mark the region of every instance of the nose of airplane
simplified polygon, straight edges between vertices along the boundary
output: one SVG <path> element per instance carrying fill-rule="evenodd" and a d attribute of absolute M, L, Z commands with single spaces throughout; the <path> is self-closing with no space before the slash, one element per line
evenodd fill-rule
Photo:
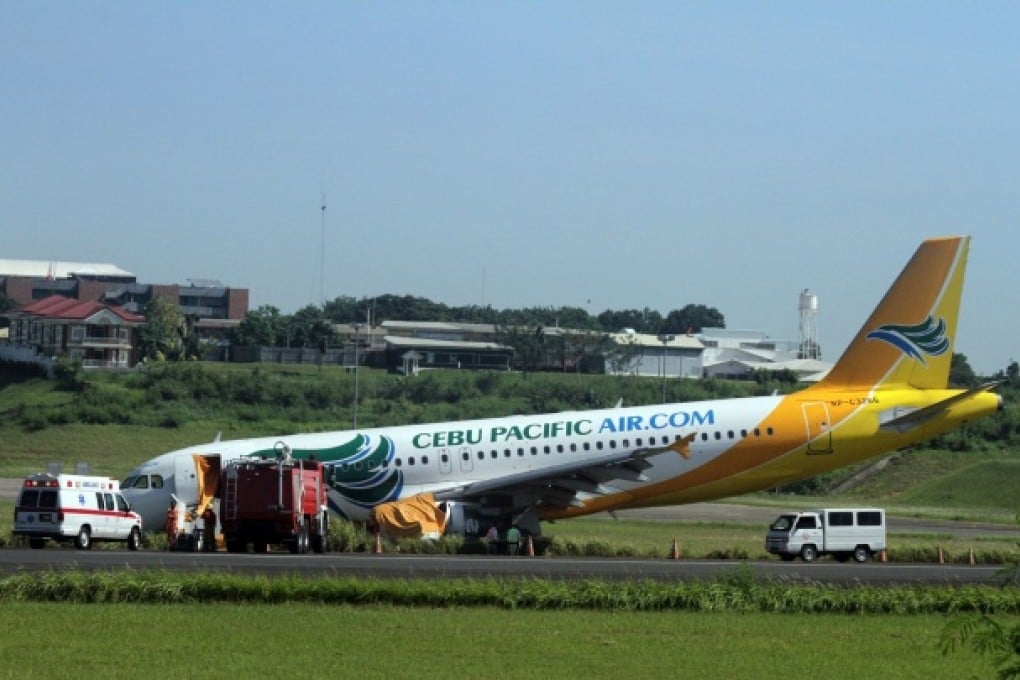
<path fill-rule="evenodd" d="M 142 526 L 144 531 L 159 531 L 165 523 L 166 512 L 173 489 L 165 487 L 160 489 L 126 489 L 121 492 L 134 511 L 142 517 Z"/>

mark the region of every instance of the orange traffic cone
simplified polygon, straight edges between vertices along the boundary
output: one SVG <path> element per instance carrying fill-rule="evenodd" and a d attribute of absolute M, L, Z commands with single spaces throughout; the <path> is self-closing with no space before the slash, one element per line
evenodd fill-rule
<path fill-rule="evenodd" d="M 944 564 L 944 555 L 941 546 L 937 546 L 937 551 L 938 563 L 940 564 Z"/>
<path fill-rule="evenodd" d="M 679 560 L 679 549 L 678 544 L 675 538 L 673 540 L 671 554 L 671 559 L 675 560 Z"/>
<path fill-rule="evenodd" d="M 375 543 L 373 553 L 376 554 L 382 554 L 381 532 L 376 531 L 375 536 Z"/>
<path fill-rule="evenodd" d="M 526 555 L 529 557 L 534 557 L 535 555 L 533 541 L 532 537 L 529 534 L 527 537 L 527 542 Z"/>
<path fill-rule="evenodd" d="M 968 552 L 968 564 L 973 565 L 975 564 L 974 552 L 972 547 L 969 547 Z"/>
<path fill-rule="evenodd" d="M 884 563 L 888 562 L 887 553 L 884 549 L 880 551 L 879 556 L 879 562 Z"/>

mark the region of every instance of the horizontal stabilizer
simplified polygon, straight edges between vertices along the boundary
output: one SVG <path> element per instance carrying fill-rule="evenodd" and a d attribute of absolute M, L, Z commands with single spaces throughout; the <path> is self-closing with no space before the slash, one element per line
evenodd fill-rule
<path fill-rule="evenodd" d="M 889 413 L 890 418 L 883 420 L 880 424 L 881 429 L 893 429 L 900 432 L 908 431 L 939 415 L 954 404 L 967 399 L 974 395 L 993 389 L 999 385 L 1001 381 L 992 381 L 966 391 L 923 408 L 912 410 L 905 413 L 899 410 Z"/>

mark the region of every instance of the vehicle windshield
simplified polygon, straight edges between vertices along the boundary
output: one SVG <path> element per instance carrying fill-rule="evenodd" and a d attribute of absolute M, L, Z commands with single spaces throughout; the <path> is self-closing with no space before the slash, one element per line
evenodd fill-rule
<path fill-rule="evenodd" d="M 790 530 L 796 518 L 796 515 L 781 515 L 774 521 L 770 527 L 770 530 L 775 531 L 780 531 L 785 532 Z"/>

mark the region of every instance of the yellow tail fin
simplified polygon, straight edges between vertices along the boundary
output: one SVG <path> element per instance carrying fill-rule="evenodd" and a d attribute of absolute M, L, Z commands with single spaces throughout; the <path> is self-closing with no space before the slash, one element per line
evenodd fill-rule
<path fill-rule="evenodd" d="M 921 389 L 947 387 L 970 237 L 958 236 L 924 241 L 834 367 L 818 387 L 831 388 L 866 388 L 889 386 L 909 386 Z"/>

